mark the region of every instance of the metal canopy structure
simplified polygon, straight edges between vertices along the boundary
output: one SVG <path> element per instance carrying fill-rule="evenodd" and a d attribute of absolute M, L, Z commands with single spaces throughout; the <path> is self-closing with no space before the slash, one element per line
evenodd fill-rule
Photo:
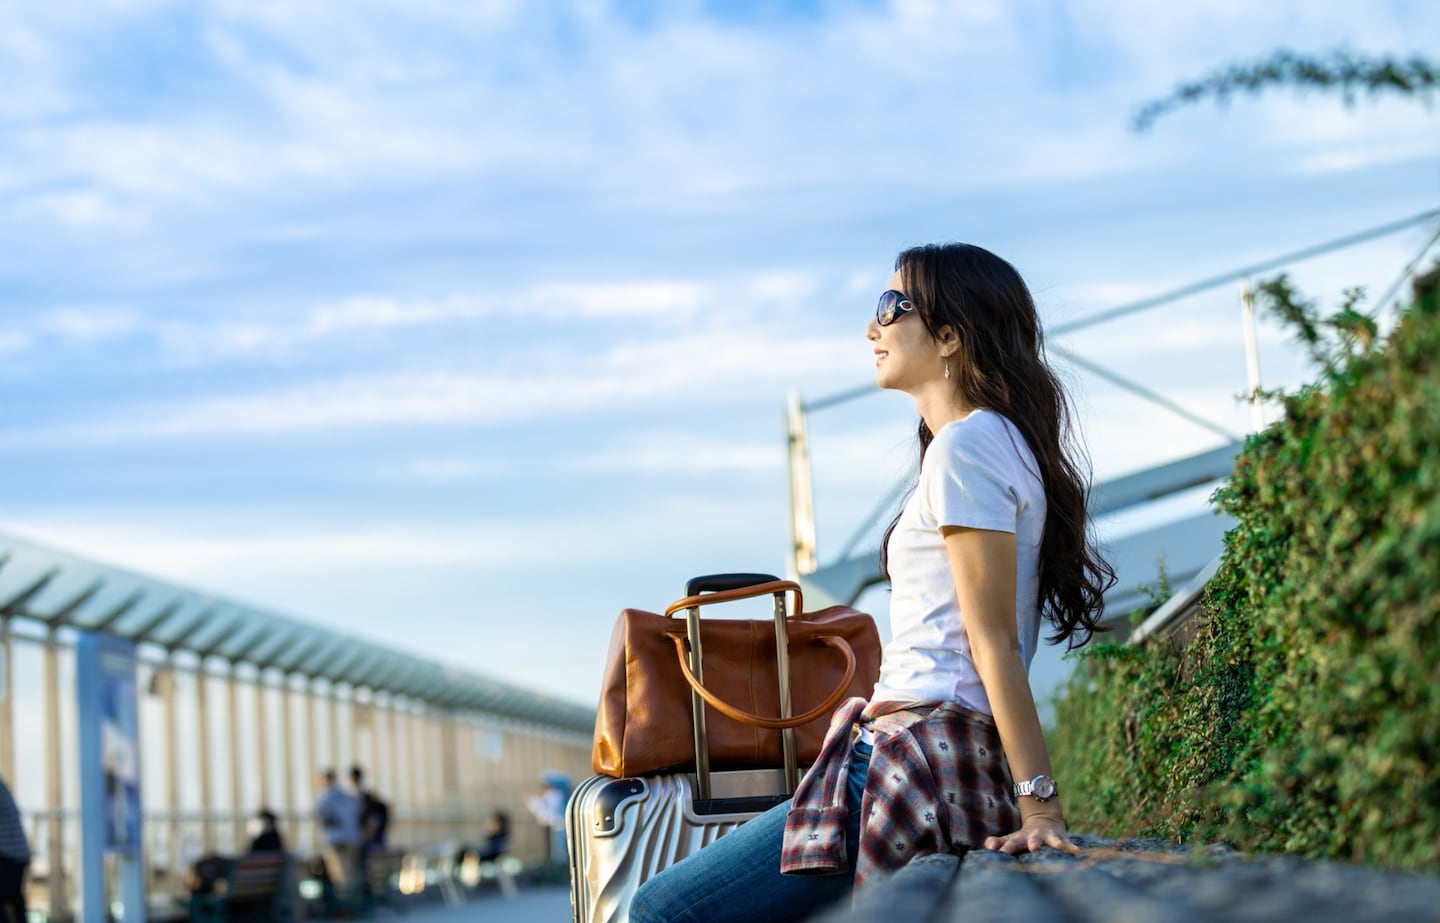
<path fill-rule="evenodd" d="M 52 632 L 67 629 L 101 631 L 165 650 L 254 667 L 409 698 L 438 708 L 477 712 L 588 734 L 594 728 L 594 710 L 278 614 L 102 564 L 0 532 L 0 619 L 25 618 L 40 623 Z"/>
<path fill-rule="evenodd" d="M 1139 587 L 1155 581 L 1158 555 L 1163 555 L 1167 575 L 1177 586 L 1192 579 L 1211 563 L 1233 521 L 1226 516 L 1207 512 L 1148 528 L 1106 543 L 1119 581 L 1106 596 L 1107 621 L 1123 621 L 1133 609 L 1147 605 L 1149 598 Z M 1229 474 L 1242 445 L 1237 441 L 1199 454 L 1095 485 L 1089 508 L 1093 516 L 1110 514 L 1149 503 L 1197 486 L 1218 482 Z M 798 578 L 811 605 L 855 604 L 866 589 L 883 581 L 877 548 L 868 548 Z"/>

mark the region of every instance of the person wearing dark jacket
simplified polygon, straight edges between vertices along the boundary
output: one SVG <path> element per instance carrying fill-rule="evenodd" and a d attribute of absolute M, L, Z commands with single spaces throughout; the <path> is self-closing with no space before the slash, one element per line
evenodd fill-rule
<path fill-rule="evenodd" d="M 361 799 L 362 805 L 360 818 L 361 836 L 361 854 L 386 849 L 389 817 L 389 808 L 387 803 L 376 795 L 374 791 L 364 785 L 364 773 L 362 768 L 357 765 L 351 768 L 350 775 L 355 795 Z"/>
<path fill-rule="evenodd" d="M 31 857 L 30 851 L 18 808 L 4 780 L 0 778 L 0 923 L 26 923 L 25 879 Z"/>
<path fill-rule="evenodd" d="M 278 830 L 276 815 L 267 808 L 262 808 L 257 816 L 260 825 L 260 829 L 252 841 L 249 848 L 250 852 L 284 851 L 283 839 Z"/>

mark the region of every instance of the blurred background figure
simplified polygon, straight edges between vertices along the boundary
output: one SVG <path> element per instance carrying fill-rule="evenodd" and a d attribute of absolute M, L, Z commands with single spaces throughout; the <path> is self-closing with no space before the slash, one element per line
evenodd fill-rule
<path fill-rule="evenodd" d="M 0 923 L 26 923 L 26 909 L 24 893 L 26 875 L 30 861 L 30 852 L 17 804 L 4 780 L 0 778 Z"/>
<path fill-rule="evenodd" d="M 267 808 L 261 808 L 252 822 L 254 836 L 249 848 L 249 852 L 283 851 L 285 847 L 282 837 L 278 830 L 278 823 L 276 815 Z"/>
<path fill-rule="evenodd" d="M 496 810 L 487 821 L 483 829 L 484 839 L 477 852 L 477 856 L 480 861 L 495 861 L 508 851 L 510 836 L 510 821 L 507 812 Z"/>
<path fill-rule="evenodd" d="M 498 861 L 508 850 L 510 838 L 510 820 L 507 813 L 497 809 L 484 823 L 481 843 L 474 845 L 462 845 L 454 860 L 458 876 L 465 877 L 461 870 L 473 863 L 478 867 L 478 863 Z"/>
<path fill-rule="evenodd" d="M 327 875 L 336 893 L 342 896 L 349 895 L 358 881 L 361 813 L 363 805 L 360 799 L 339 784 L 334 770 L 328 769 L 321 774 L 319 785 L 323 789 L 316 804 L 316 816 L 322 828 L 325 841 L 324 856 Z"/>
<path fill-rule="evenodd" d="M 454 859 L 454 875 L 463 884 L 469 887 L 478 886 L 485 876 L 482 866 L 487 863 L 493 864 L 493 874 L 503 894 L 507 897 L 515 897 L 518 888 L 505 861 L 510 845 L 511 827 L 509 815 L 505 811 L 496 810 L 486 819 L 482 832 L 482 839 L 477 845 L 462 845 Z"/>
<path fill-rule="evenodd" d="M 548 863 L 564 863 L 567 857 L 564 828 L 564 812 L 571 790 L 571 784 L 568 775 L 552 770 L 541 774 L 542 791 L 527 800 L 527 807 L 547 832 L 545 839 L 545 858 Z"/>
<path fill-rule="evenodd" d="M 364 784 L 364 772 L 361 766 L 353 765 L 350 771 L 350 776 L 354 793 L 361 801 L 360 824 L 360 846 L 362 854 L 386 848 L 389 817 L 389 805 Z"/>

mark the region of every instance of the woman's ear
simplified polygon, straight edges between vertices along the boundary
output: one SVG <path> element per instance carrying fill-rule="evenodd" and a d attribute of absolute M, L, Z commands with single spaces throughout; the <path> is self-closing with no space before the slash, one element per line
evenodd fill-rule
<path fill-rule="evenodd" d="M 940 347 L 942 357 L 948 358 L 954 355 L 959 345 L 958 335 L 954 327 L 950 325 L 943 325 L 937 330 L 935 338 Z"/>

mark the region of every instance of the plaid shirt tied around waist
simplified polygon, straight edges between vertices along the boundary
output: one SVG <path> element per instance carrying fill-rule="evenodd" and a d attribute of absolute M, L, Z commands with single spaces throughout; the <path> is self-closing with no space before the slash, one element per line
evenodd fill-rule
<path fill-rule="evenodd" d="M 858 889 L 871 875 L 891 873 L 917 856 L 979 848 L 986 837 L 1019 829 L 1021 817 L 1013 795 L 1013 783 L 992 718 L 954 703 L 875 702 L 852 697 L 836 710 L 819 757 L 800 783 L 787 816 L 781 863 L 782 874 L 840 874 L 849 870 L 845 839 L 847 772 L 860 722 L 869 726 L 875 738 L 866 778 L 854 882 Z"/>

